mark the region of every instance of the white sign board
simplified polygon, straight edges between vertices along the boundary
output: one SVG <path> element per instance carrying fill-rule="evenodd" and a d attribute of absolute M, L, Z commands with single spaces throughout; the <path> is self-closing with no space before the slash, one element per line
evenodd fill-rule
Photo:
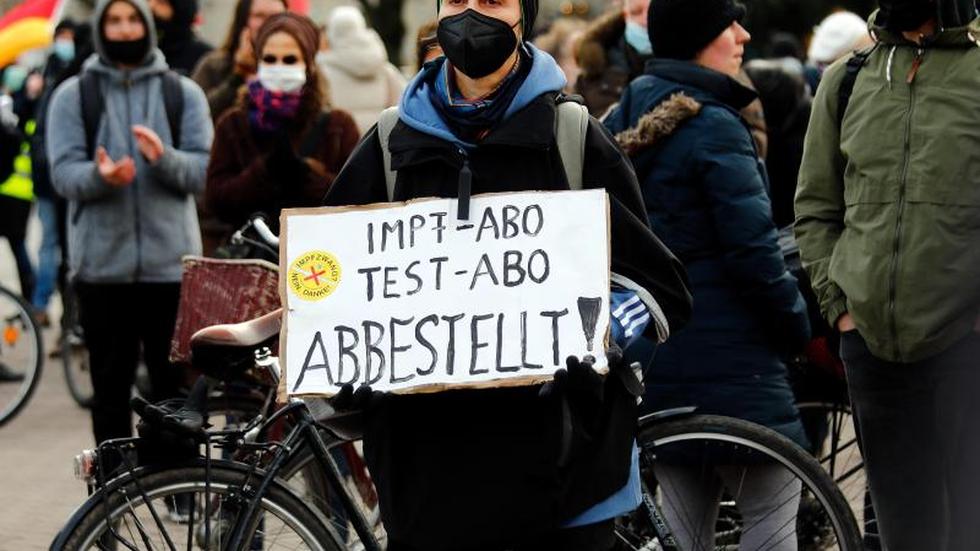
<path fill-rule="evenodd" d="M 527 385 L 550 379 L 568 355 L 595 355 L 598 368 L 605 368 L 605 340 L 608 333 L 609 258 L 608 199 L 603 190 L 493 194 L 472 197 L 469 220 L 457 220 L 456 199 L 426 199 L 403 203 L 353 207 L 284 210 L 281 222 L 281 292 L 286 311 L 280 353 L 289 395 L 334 395 L 344 383 L 367 384 L 378 391 L 431 392 L 449 388 Z"/>

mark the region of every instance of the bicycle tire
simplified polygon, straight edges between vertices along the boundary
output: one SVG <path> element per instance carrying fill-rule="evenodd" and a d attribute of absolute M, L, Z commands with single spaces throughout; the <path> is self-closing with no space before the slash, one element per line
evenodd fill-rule
<path fill-rule="evenodd" d="M 78 406 L 87 409 L 91 407 L 94 395 L 92 387 L 89 359 L 80 322 L 78 300 L 73 284 L 69 282 L 65 287 L 62 300 L 63 308 L 61 319 L 61 334 L 58 345 L 62 367 L 69 393 Z"/>
<path fill-rule="evenodd" d="M 93 397 L 88 352 L 83 341 L 73 335 L 63 335 L 60 344 L 62 365 L 67 387 L 72 398 L 79 407 L 86 409 L 91 408 Z"/>
<path fill-rule="evenodd" d="M 35 391 L 42 375 L 43 361 L 43 344 L 40 330 L 33 317 L 31 308 L 23 299 L 6 288 L 0 286 L 0 321 L 2 333 L 0 337 L 0 371 L 14 377 L 20 377 L 19 382 L 14 389 L 15 381 L 0 381 L 0 427 L 12 420 L 26 405 Z M 25 354 L 24 358 L 18 357 L 10 361 L 12 365 L 5 364 L 5 358 L 12 358 L 15 352 Z"/>
<path fill-rule="evenodd" d="M 862 551 L 862 546 L 860 533 L 850 507 L 833 481 L 817 461 L 804 450 L 785 437 L 765 427 L 739 419 L 708 415 L 690 415 L 682 417 L 662 419 L 651 416 L 641 420 L 638 437 L 644 485 L 644 503 L 639 510 L 617 523 L 617 536 L 621 543 L 632 542 L 626 549 L 660 549 L 660 539 L 653 522 L 642 511 L 645 507 L 654 506 L 661 515 L 664 507 L 664 494 L 658 489 L 660 482 L 653 473 L 677 459 L 664 460 L 663 456 L 691 449 L 693 445 L 708 447 L 715 453 L 722 446 L 743 446 L 759 464 L 777 463 L 798 478 L 801 483 L 800 496 L 812 496 L 825 512 L 832 527 L 835 543 L 825 547 L 800 545 L 799 549 L 838 549 L 842 551 Z M 736 527 L 724 535 L 721 530 L 722 518 L 718 516 L 718 523 L 707 528 L 718 538 L 737 539 L 740 528 Z M 791 518 L 793 525 L 791 529 L 795 536 L 796 524 L 802 516 L 801 497 Z M 712 549 L 734 549 L 739 548 L 736 540 L 733 547 L 730 543 L 713 543 Z M 781 525 L 774 535 L 778 535 L 787 526 Z M 777 540 L 771 544 L 774 549 L 781 542 Z M 636 526 L 636 522 L 650 524 Z M 694 551 L 680 547 L 680 551 Z M 704 544 L 698 544 L 697 549 L 702 549 Z"/>
<path fill-rule="evenodd" d="M 881 549 L 873 508 L 871 504 L 862 455 L 857 442 L 856 428 L 851 409 L 849 404 L 830 401 L 803 401 L 796 404 L 805 426 L 821 422 L 825 423 L 827 433 L 818 435 L 807 433 L 812 445 L 811 452 L 835 482 L 851 508 L 864 537 L 865 546 L 871 549 Z"/>
<path fill-rule="evenodd" d="M 114 479 L 104 488 L 94 494 L 82 505 L 59 535 L 52 547 L 69 551 L 96 549 L 115 539 L 109 532 L 108 526 L 124 541 L 135 549 L 168 548 L 167 539 L 173 542 L 175 549 L 213 548 L 216 543 L 223 549 L 221 539 L 230 523 L 224 513 L 234 514 L 235 507 L 243 508 L 243 489 L 249 485 L 254 489 L 260 479 L 255 477 L 249 478 L 247 465 L 225 462 L 212 462 L 209 480 L 203 461 L 192 465 L 166 468 L 141 468 Z M 270 545 L 282 544 L 287 549 L 307 549 L 319 551 L 344 551 L 345 547 L 317 511 L 305 503 L 278 481 L 272 481 L 261 503 L 262 513 L 247 530 L 246 548 L 261 538 L 262 549 L 277 549 L 269 546 L 268 538 L 274 538 Z M 216 518 L 206 533 L 201 525 L 168 523 L 154 519 L 151 508 L 161 517 L 167 515 L 167 499 L 175 496 L 191 494 L 198 515 L 203 516 L 203 493 L 210 479 L 211 513 Z M 292 531 L 293 537 L 281 542 L 287 528 Z M 164 524 L 173 524 L 176 533 L 171 535 Z M 143 493 L 150 499 L 151 507 L 147 508 Z M 148 545 L 146 541 L 162 543 L 159 547 Z M 221 496 L 228 499 L 216 502 Z M 117 548 L 131 548 L 124 544 Z"/>

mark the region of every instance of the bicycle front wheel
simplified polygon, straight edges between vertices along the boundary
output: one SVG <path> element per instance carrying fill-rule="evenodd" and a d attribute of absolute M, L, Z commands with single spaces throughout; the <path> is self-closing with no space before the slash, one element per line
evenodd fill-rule
<path fill-rule="evenodd" d="M 64 549 L 69 551 L 107 549 L 158 550 L 225 549 L 233 527 L 252 499 L 250 492 L 258 486 L 260 479 L 247 473 L 247 467 L 224 463 L 211 465 L 209 478 L 204 465 L 152 471 L 141 469 L 116 479 L 82 506 L 59 537 Z M 254 549 L 278 550 L 342 551 L 344 547 L 321 516 L 278 482 L 273 482 L 260 504 L 260 513 L 247 529 L 242 551 Z"/>
<path fill-rule="evenodd" d="M 743 420 L 709 415 L 693 415 L 687 417 L 663 420 L 652 418 L 642 421 L 638 439 L 644 502 L 638 510 L 617 522 L 617 536 L 625 549 L 694 551 L 709 550 L 776 551 L 861 551 L 860 533 L 848 503 L 822 466 L 803 449 L 775 431 Z"/>
<path fill-rule="evenodd" d="M 26 404 L 35 390 L 41 375 L 43 356 L 41 333 L 32 316 L 30 307 L 19 297 L 6 288 L 0 287 L 0 356 L 0 426 L 12 419 Z"/>

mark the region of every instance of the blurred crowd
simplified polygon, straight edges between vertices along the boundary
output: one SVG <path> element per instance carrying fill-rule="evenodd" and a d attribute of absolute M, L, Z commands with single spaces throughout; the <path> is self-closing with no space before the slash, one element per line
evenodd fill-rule
<path fill-rule="evenodd" d="M 611 197 L 612 268 L 635 304 L 649 296 L 643 329 L 652 373 L 645 402 L 659 408 L 688 405 L 770 426 L 806 448 L 810 443 L 794 401 L 785 361 L 819 343 L 818 357 L 847 376 L 878 519 L 894 549 L 929 549 L 935 534 L 948 533 L 949 549 L 977 549 L 980 538 L 956 506 L 980 490 L 970 395 L 980 383 L 965 365 L 980 347 L 975 242 L 977 193 L 961 187 L 975 167 L 976 54 L 980 29 L 973 0 L 881 0 L 875 15 L 832 11 L 806 37 L 783 32 L 751 37 L 744 7 L 731 0 L 623 0 L 590 18 L 538 14 L 538 1 L 442 1 L 436 19 L 418 28 L 412 66 L 399 68 L 359 9 L 339 6 L 321 23 L 290 10 L 287 0 L 237 0 L 226 36 L 217 49 L 198 38 L 196 0 L 98 0 L 90 23 L 60 21 L 44 65 L 7 65 L 0 81 L 0 232 L 14 251 L 22 293 L 42 325 L 50 324 L 52 294 L 77 296 L 95 390 L 93 429 L 98 442 L 131 434 L 129 393 L 140 357 L 148 368 L 154 399 L 175 396 L 182 381 L 168 360 L 185 254 L 247 259 L 257 254 L 228 237 L 258 212 L 276 224 L 283 208 L 365 204 L 430 196 L 457 197 L 463 206 L 471 193 L 604 187 Z M 504 516 L 518 534 L 555 495 L 522 487 L 526 500 L 501 495 L 504 483 L 519 486 L 522 473 L 474 429 L 451 424 L 477 418 L 488 434 L 505 433 L 525 457 L 545 457 L 539 397 L 496 388 L 469 398 L 441 395 L 383 409 L 366 441 L 387 443 L 411 465 L 438 465 L 460 448 L 499 472 L 499 482 L 470 486 L 472 507 L 430 515 Z M 548 524 L 566 538 L 610 538 L 612 518 L 631 509 L 633 417 L 620 425 L 591 422 L 600 407 L 586 395 L 575 412 L 591 439 L 614 438 L 617 451 L 588 457 L 579 477 L 597 475 L 594 486 L 565 500 Z M 424 537 L 447 538 L 444 525 L 418 529 L 414 499 L 430 491 L 441 507 L 459 493 L 442 472 L 406 473 L 389 455 L 367 453 L 378 482 L 386 525 L 400 549 L 425 548 Z M 463 413 L 422 435 L 396 430 L 400 420 L 430 413 L 436 403 Z M 561 152 L 564 104 L 583 105 L 576 160 Z M 685 501 L 716 512 L 722 485 L 735 484 L 718 465 L 716 487 L 685 487 Z M 783 481 L 760 464 L 746 478 L 764 504 Z M 43 232 L 35 266 L 25 240 L 28 220 L 35 208 Z M 803 266 L 791 274 L 785 262 L 794 224 Z M 506 402 L 510 425 L 486 416 Z M 712 547 L 697 533 L 677 533 L 686 543 Z M 970 146 L 964 156 L 942 139 L 949 135 Z M 777 518 L 792 528 L 795 510 Z M 683 479 L 689 470 L 680 464 L 671 475 Z M 746 58 L 750 40 L 762 56 Z M 467 518 L 446 524 L 465 531 Z"/>

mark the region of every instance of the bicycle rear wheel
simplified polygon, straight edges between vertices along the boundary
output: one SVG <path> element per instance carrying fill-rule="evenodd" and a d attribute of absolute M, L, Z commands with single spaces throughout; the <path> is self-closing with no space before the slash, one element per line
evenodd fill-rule
<path fill-rule="evenodd" d="M 35 390 L 41 376 L 43 360 L 43 349 L 40 331 L 33 318 L 30 307 L 19 297 L 6 288 L 0 287 L 0 347 L 0 426 L 12 419 L 26 404 Z"/>
<path fill-rule="evenodd" d="M 203 465 L 159 470 L 141 469 L 112 481 L 106 488 L 95 494 L 82 506 L 59 536 L 53 547 L 70 551 L 100 549 L 158 550 L 224 549 L 232 527 L 252 499 L 248 489 L 257 487 L 259 479 L 249 476 L 245 466 L 224 463 L 211 465 L 210 479 Z M 260 504 L 260 514 L 246 531 L 244 549 L 334 551 L 345 550 L 335 533 L 318 513 L 278 482 L 273 482 Z M 184 518 L 178 521 L 169 514 L 183 498 L 188 504 Z"/>
<path fill-rule="evenodd" d="M 622 549 L 698 551 L 707 550 L 772 551 L 796 550 L 805 551 L 827 550 L 858 551 L 862 549 L 859 531 L 847 502 L 828 475 L 813 457 L 777 432 L 745 421 L 720 416 L 694 415 L 681 418 L 663 420 L 652 418 L 642 421 L 638 439 L 644 502 L 637 511 L 617 522 L 617 535 Z"/>

